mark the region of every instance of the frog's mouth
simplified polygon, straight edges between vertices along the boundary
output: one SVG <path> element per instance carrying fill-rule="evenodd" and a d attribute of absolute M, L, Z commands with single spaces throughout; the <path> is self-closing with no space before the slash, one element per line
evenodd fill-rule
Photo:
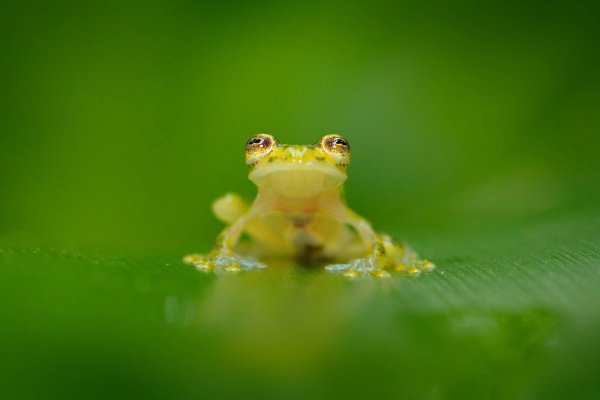
<path fill-rule="evenodd" d="M 249 175 L 249 179 L 253 181 L 258 187 L 265 190 L 272 191 L 283 197 L 303 199 L 317 196 L 324 192 L 338 187 L 346 180 L 347 175 L 334 166 L 321 163 L 287 163 L 275 163 L 267 165 L 262 165 L 254 170 Z"/>

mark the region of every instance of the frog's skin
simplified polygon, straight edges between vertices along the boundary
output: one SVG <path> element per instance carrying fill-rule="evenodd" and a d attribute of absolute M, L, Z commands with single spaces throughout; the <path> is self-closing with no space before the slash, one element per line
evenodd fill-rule
<path fill-rule="evenodd" d="M 236 194 L 227 194 L 213 202 L 213 211 L 218 218 L 229 225 L 219 234 L 214 250 L 206 257 L 194 254 L 185 257 L 184 261 L 204 270 L 215 270 L 237 271 L 247 269 L 265 268 L 265 264 L 253 260 L 280 258 L 294 259 L 304 264 L 331 263 L 325 267 L 328 271 L 342 273 L 351 277 L 366 274 L 382 277 L 389 276 L 389 270 L 404 271 L 413 274 L 434 268 L 432 263 L 420 259 L 416 253 L 406 246 L 394 241 L 387 235 L 375 232 L 368 221 L 351 210 L 342 199 L 343 184 L 347 178 L 347 170 L 350 159 L 350 149 L 347 139 L 338 135 L 326 135 L 314 145 L 281 145 L 273 136 L 266 134 L 257 134 L 246 143 L 246 162 L 250 168 L 249 179 L 258 187 L 258 193 L 253 203 L 249 205 Z M 252 239 L 254 246 L 250 251 L 252 258 L 242 255 L 242 247 L 238 243 L 243 232 Z"/>

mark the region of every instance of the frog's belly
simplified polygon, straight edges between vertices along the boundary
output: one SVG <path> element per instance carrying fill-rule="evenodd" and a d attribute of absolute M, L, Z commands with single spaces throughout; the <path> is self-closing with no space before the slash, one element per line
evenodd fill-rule
<path fill-rule="evenodd" d="M 271 214 L 251 222 L 252 227 L 249 231 L 250 235 L 265 252 L 273 255 L 288 256 L 310 261 L 315 261 L 329 259 L 346 260 L 360 256 L 360 252 L 364 250 L 356 233 L 346 225 L 330 217 L 317 214 L 290 215 L 286 214 Z"/>

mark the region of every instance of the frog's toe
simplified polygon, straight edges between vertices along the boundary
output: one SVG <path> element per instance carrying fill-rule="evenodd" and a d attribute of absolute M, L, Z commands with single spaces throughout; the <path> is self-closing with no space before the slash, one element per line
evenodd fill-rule
<path fill-rule="evenodd" d="M 342 275 L 348 278 L 353 279 L 360 277 L 362 275 L 361 272 L 351 268 L 349 268 L 342 273 Z"/>
<path fill-rule="evenodd" d="M 204 272 L 209 272 L 215 269 L 216 265 L 208 258 L 199 254 L 191 254 L 187 255 L 183 258 L 183 262 L 194 267 L 198 270 Z"/>
<path fill-rule="evenodd" d="M 267 266 L 263 263 L 252 258 L 239 256 L 240 255 L 230 255 L 218 254 L 215 256 L 210 258 L 209 262 L 215 265 L 215 271 L 237 272 L 246 271 L 252 271 L 265 269 Z"/>
<path fill-rule="evenodd" d="M 391 274 L 387 271 L 383 269 L 375 269 L 377 270 L 370 271 L 371 276 L 378 278 L 387 278 L 391 277 Z"/>
<path fill-rule="evenodd" d="M 193 265 L 199 262 L 205 261 L 205 257 L 199 254 L 193 253 L 195 254 L 190 254 L 183 257 L 183 261 L 184 263 L 189 265 Z"/>
<path fill-rule="evenodd" d="M 241 257 L 237 255 L 227 255 L 219 253 L 219 254 L 209 256 L 205 256 L 197 254 L 192 254 L 188 255 L 183 258 L 184 263 L 191 265 L 200 271 L 205 272 L 231 272 L 252 271 L 265 269 L 267 266 L 263 263 L 251 258 L 245 257 Z"/>
<path fill-rule="evenodd" d="M 378 269 L 367 271 L 362 271 L 351 268 L 345 271 L 344 271 L 342 275 L 348 278 L 353 279 L 365 276 L 371 276 L 377 278 L 388 278 L 392 275 L 387 271 L 383 269 Z"/>
<path fill-rule="evenodd" d="M 399 262 L 394 265 L 394 270 L 416 276 L 424 272 L 428 272 L 433 270 L 436 266 L 431 262 L 427 260 L 415 260 L 417 261 L 405 262 Z"/>
<path fill-rule="evenodd" d="M 238 264 L 232 264 L 228 266 L 223 268 L 223 271 L 228 272 L 236 273 L 237 272 L 241 272 L 242 270 L 241 266 Z"/>
<path fill-rule="evenodd" d="M 433 263 L 427 260 L 422 260 L 421 262 L 421 266 L 422 270 L 427 272 L 431 271 L 436 268 L 436 265 Z"/>

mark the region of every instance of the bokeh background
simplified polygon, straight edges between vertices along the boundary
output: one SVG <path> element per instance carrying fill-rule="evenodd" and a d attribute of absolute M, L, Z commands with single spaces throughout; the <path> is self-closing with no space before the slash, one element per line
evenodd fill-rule
<path fill-rule="evenodd" d="M 5 377 L 0 387 L 11 399 L 24 396 L 113 396 L 178 397 L 243 395 L 329 397 L 344 394 L 478 398 L 594 397 L 600 394 L 593 377 L 600 369 L 586 349 L 598 356 L 600 237 L 600 111 L 600 8 L 597 2 L 410 2 L 209 2 L 177 0 L 136 2 L 4 1 L 0 8 L 0 251 L 0 293 Z M 269 132 L 285 143 L 313 143 L 325 133 L 338 132 L 349 138 L 353 157 L 346 189 L 348 202 L 377 227 L 409 242 L 441 267 L 431 276 L 385 284 L 344 282 L 312 272 L 215 279 L 179 265 L 181 254 L 208 250 L 221 226 L 209 212 L 211 200 L 230 190 L 251 198 L 254 194 L 243 158 L 244 141 L 257 132 Z"/>

